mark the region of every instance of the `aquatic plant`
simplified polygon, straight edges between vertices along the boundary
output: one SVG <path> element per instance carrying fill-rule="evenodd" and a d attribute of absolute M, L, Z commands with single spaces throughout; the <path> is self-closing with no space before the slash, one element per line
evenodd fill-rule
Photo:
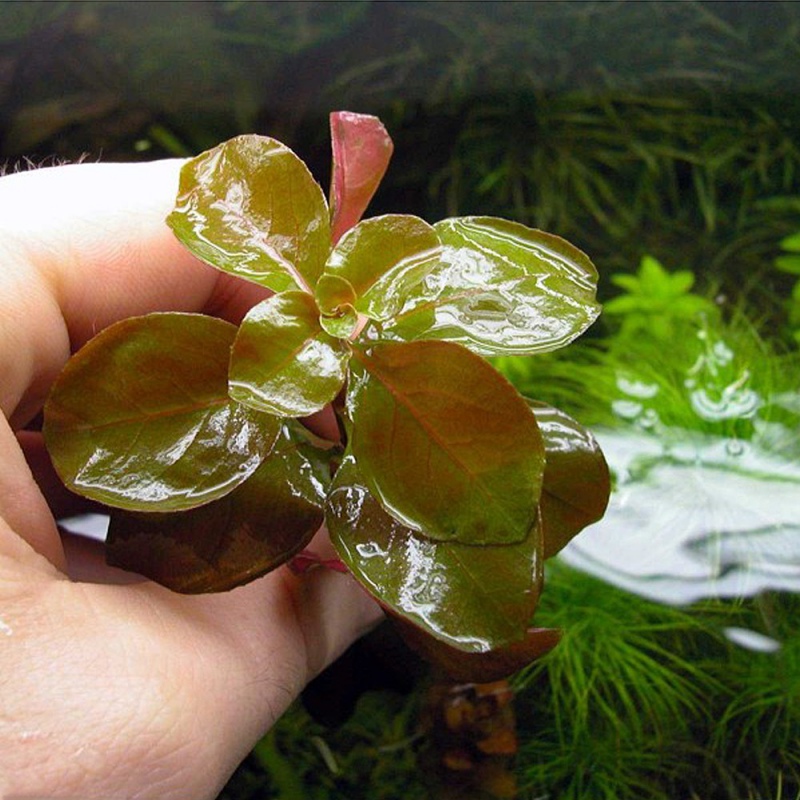
<path fill-rule="evenodd" d="M 737 624 L 761 633 L 764 642 L 759 649 L 744 648 L 729 644 L 725 670 L 719 669 L 719 675 L 729 688 L 729 701 L 725 704 L 709 737 L 710 763 L 720 764 L 719 771 L 733 791 L 741 796 L 769 797 L 768 787 L 782 788 L 790 798 L 800 792 L 800 626 L 798 622 L 800 595 L 769 591 L 742 605 Z"/>
<path fill-rule="evenodd" d="M 566 633 L 559 647 L 514 678 L 519 747 L 516 770 L 520 799 L 549 795 L 566 798 L 649 798 L 666 800 L 682 797 L 710 800 L 794 800 L 800 788 L 797 760 L 800 713 L 797 704 L 797 599 L 784 593 L 730 601 L 710 600 L 685 608 L 650 602 L 572 568 L 557 559 L 548 564 L 548 588 L 538 613 L 544 624 L 562 626 Z M 432 773 L 417 758 L 430 745 L 418 714 L 426 696 L 423 683 L 407 696 L 383 691 L 362 696 L 349 723 L 334 730 L 312 720 L 300 705 L 295 705 L 242 768 L 221 798 L 291 798 L 291 787 L 301 786 L 310 800 L 359 800 L 363 797 L 420 799 L 432 797 Z M 783 644 L 778 650 L 758 652 L 735 643 L 725 635 L 730 628 L 753 630 L 774 637 Z"/>
<path fill-rule="evenodd" d="M 650 601 L 574 568 L 560 558 L 547 563 L 547 590 L 537 611 L 537 621 L 566 631 L 559 647 L 514 678 L 519 744 L 517 775 L 520 797 L 629 798 L 728 800 L 794 800 L 800 791 L 797 642 L 800 631 L 796 596 L 773 591 L 752 597 L 708 598 L 683 607 Z M 775 454 L 796 453 L 798 361 L 764 340 L 742 309 L 728 309 L 731 318 L 715 313 L 706 322 L 683 320 L 668 348 L 642 330 L 637 337 L 607 338 L 570 347 L 568 360 L 556 353 L 530 358 L 501 357 L 494 362 L 524 391 L 536 387 L 591 426 L 628 432 L 653 444 L 653 462 L 664 463 L 663 444 L 686 442 L 691 431 L 717 443 L 757 444 Z M 367 713 L 376 731 L 393 730 L 392 741 L 368 736 L 354 741 L 348 724 L 337 732 L 314 726 L 301 710 L 277 734 L 282 752 L 306 786 L 320 787 L 320 797 L 399 796 L 427 796 L 413 753 L 425 748 L 424 733 L 415 722 L 421 688 L 403 702 L 394 694 L 358 705 L 354 730 L 364 730 L 361 713 Z M 703 387 L 718 400 L 736 382 L 759 397 L 754 419 L 702 417 L 692 408 L 691 391 Z M 342 769 L 338 776 L 331 774 L 310 735 L 322 736 Z M 387 762 L 374 778 L 366 754 Z M 744 642 L 773 644 L 757 652 L 740 644 Z M 667 511 L 676 503 L 674 494 L 659 503 Z M 391 770 L 400 762 L 410 770 L 404 777 Z M 791 484 L 784 482 L 784 500 L 792 504 Z M 353 771 L 361 758 L 360 786 Z M 785 573 L 793 566 L 785 557 L 780 566 Z M 641 403 L 637 413 L 631 414 L 633 401 Z"/>
<path fill-rule="evenodd" d="M 533 796 L 552 791 L 560 797 L 686 797 L 731 799 L 793 797 L 800 791 L 797 754 L 800 741 L 800 709 L 797 704 L 797 598 L 784 590 L 798 587 L 795 504 L 799 481 L 795 466 L 800 408 L 795 380 L 800 367 L 797 356 L 764 339 L 741 306 L 691 319 L 672 320 L 676 331 L 667 344 L 650 328 L 641 327 L 635 336 L 620 333 L 572 349 L 569 362 L 554 354 L 535 360 L 500 359 L 498 365 L 518 386 L 545 385 L 562 406 L 594 426 L 608 456 L 617 487 L 602 538 L 603 522 L 549 567 L 547 593 L 538 616 L 552 625 L 587 603 L 595 613 L 570 624 L 559 649 L 517 678 L 523 687 L 516 708 L 523 727 L 520 779 Z M 672 571 L 670 552 L 686 539 L 684 560 L 691 577 Z M 644 540 L 653 556 L 651 573 L 637 574 Z M 694 606 L 660 605 L 604 582 L 613 581 L 643 595 Z M 604 553 L 616 567 L 602 570 L 591 557 Z M 648 617 L 655 626 L 638 640 L 637 630 Z M 639 523 L 626 530 L 624 511 Z M 625 545 L 629 534 L 639 536 L 633 550 Z M 602 582 L 568 564 L 603 575 Z M 703 599 L 721 593 L 731 595 L 729 600 Z M 671 483 L 660 481 L 669 470 L 675 474 Z M 699 578 L 705 558 L 709 575 Z"/>
<path fill-rule="evenodd" d="M 654 288 L 645 289 L 640 275 L 620 275 L 621 282 L 635 291 L 610 299 L 606 335 L 570 348 L 569 360 L 554 352 L 532 359 L 503 356 L 493 362 L 524 394 L 537 386 L 546 401 L 565 408 L 589 425 L 616 428 L 629 425 L 667 445 L 690 432 L 758 442 L 771 452 L 791 456 L 797 444 L 791 433 L 800 421 L 794 376 L 800 368 L 797 353 L 788 352 L 765 338 L 741 301 L 719 307 L 711 297 L 692 291 L 690 272 L 670 273 L 654 259 L 646 257 Z M 664 331 L 673 332 L 665 342 Z"/>
<path fill-rule="evenodd" d="M 681 773 L 698 724 L 708 726 L 706 699 L 722 690 L 718 680 L 697 661 L 697 640 L 712 641 L 719 635 L 701 618 L 684 609 L 667 607 L 631 597 L 628 593 L 554 561 L 550 568 L 548 595 L 541 608 L 547 619 L 567 621 L 579 607 L 591 612 L 565 634 L 563 648 L 517 676 L 515 683 L 520 693 L 516 706 L 522 732 L 520 782 L 533 795 L 551 793 L 564 798 L 631 798 L 636 797 L 671 798 L 669 787 Z"/>
<path fill-rule="evenodd" d="M 385 608 L 409 642 L 456 679 L 492 679 L 512 672 L 557 644 L 559 632 L 529 627 L 541 590 L 543 561 L 558 552 L 581 528 L 601 516 L 608 497 L 608 473 L 600 450 L 583 426 L 550 406 L 526 400 L 483 357 L 506 353 L 531 354 L 566 346 L 596 319 L 595 268 L 586 256 L 561 238 L 489 216 L 447 219 L 432 226 L 415 216 L 392 214 L 359 221 L 387 166 L 393 145 L 378 118 L 341 112 L 331 116 L 334 164 L 330 206 L 304 164 L 290 149 L 270 137 L 240 136 L 196 157 L 182 168 L 177 204 L 167 223 L 191 253 L 232 277 L 252 282 L 272 294 L 249 311 L 239 327 L 202 314 L 160 313 L 124 320 L 104 330 L 73 356 L 56 382 L 45 406 L 43 434 L 58 473 L 71 490 L 112 507 L 106 559 L 183 593 L 225 591 L 290 562 L 299 571 L 324 562 L 307 545 L 324 520 L 340 559 L 333 567 L 351 573 Z M 332 405 L 343 442 L 322 441 L 297 422 Z"/>
<path fill-rule="evenodd" d="M 786 304 L 788 315 L 788 321 L 795 341 L 800 345 L 800 233 L 795 233 L 785 238 L 780 242 L 780 246 L 786 252 L 775 259 L 775 264 L 778 269 L 789 274 L 799 276 L 793 286 L 790 298 Z"/>
<path fill-rule="evenodd" d="M 624 337 L 645 333 L 649 336 L 666 341 L 672 339 L 676 333 L 676 323 L 696 319 L 699 314 L 713 314 L 718 312 L 717 307 L 705 297 L 691 293 L 696 278 L 690 270 L 667 271 L 658 260 L 651 256 L 644 255 L 636 274 L 616 273 L 611 276 L 611 282 L 625 290 L 605 304 L 604 309 L 607 314 L 620 317 L 622 321 L 619 336 Z"/>

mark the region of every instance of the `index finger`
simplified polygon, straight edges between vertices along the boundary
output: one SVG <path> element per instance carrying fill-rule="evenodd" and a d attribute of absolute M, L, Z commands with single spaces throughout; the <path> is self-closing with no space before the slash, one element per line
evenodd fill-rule
<path fill-rule="evenodd" d="M 180 245 L 164 222 L 176 198 L 181 160 L 170 160 L 140 164 L 83 164 L 48 168 L 0 178 L 0 371 L 0 407 L 16 428 L 23 426 L 41 407 L 50 385 L 70 355 L 101 329 L 120 319 L 153 311 L 203 311 L 238 322 L 247 310 L 267 294 L 263 288 L 228 276 L 197 260 Z"/>

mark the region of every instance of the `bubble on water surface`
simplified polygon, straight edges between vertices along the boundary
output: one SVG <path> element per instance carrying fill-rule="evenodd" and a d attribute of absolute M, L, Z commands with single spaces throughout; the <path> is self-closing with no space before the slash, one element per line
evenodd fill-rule
<path fill-rule="evenodd" d="M 696 389 L 690 393 L 690 400 L 693 411 L 702 419 L 709 422 L 716 422 L 733 419 L 749 419 L 755 415 L 761 404 L 760 394 L 751 389 L 743 388 L 737 382 L 724 388 L 721 393 L 705 388 Z"/>
<path fill-rule="evenodd" d="M 640 399 L 650 399 L 655 397 L 659 391 L 659 387 L 655 384 L 648 383 L 638 380 L 629 378 L 623 375 L 618 375 L 616 381 L 617 388 L 626 395 Z"/>
<path fill-rule="evenodd" d="M 612 409 L 615 414 L 620 417 L 627 420 L 634 420 L 639 417 L 643 410 L 642 404 L 638 402 L 630 400 L 616 400 L 612 402 Z"/>

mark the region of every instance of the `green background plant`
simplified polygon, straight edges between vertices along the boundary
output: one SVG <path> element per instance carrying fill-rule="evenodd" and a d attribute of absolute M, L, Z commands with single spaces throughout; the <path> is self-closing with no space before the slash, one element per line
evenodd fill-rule
<path fill-rule="evenodd" d="M 374 212 L 412 211 L 427 219 L 480 211 L 554 229 L 593 255 L 603 276 L 637 272 L 646 253 L 670 271 L 689 270 L 696 276 L 691 292 L 714 303 L 721 316 L 702 325 L 672 320 L 680 332 L 666 347 L 635 337 L 617 337 L 619 322 L 610 316 L 589 342 L 571 347 L 570 358 L 500 359 L 502 368 L 522 388 L 571 412 L 584 424 L 629 425 L 675 438 L 688 428 L 723 437 L 753 437 L 796 459 L 798 443 L 773 425 L 797 429 L 797 363 L 786 305 L 797 279 L 774 268 L 781 240 L 797 232 L 800 197 L 798 174 L 800 4 L 779 3 L 687 2 L 494 3 L 491 15 L 478 3 L 211 3 L 196 6 L 191 20 L 166 2 L 141 17 L 133 4 L 4 3 L 1 8 L 4 51 L 0 67 L 1 155 L 11 169 L 27 155 L 35 161 L 83 156 L 130 159 L 193 154 L 231 135 L 257 129 L 290 143 L 322 178 L 328 168 L 329 152 L 322 122 L 330 108 L 354 108 L 379 114 L 393 131 L 399 153 L 375 203 Z M 707 714 L 686 709 L 691 736 L 674 744 L 661 732 L 653 749 L 643 731 L 627 741 L 624 709 L 592 739 L 583 717 L 557 731 L 552 708 L 570 706 L 570 694 L 553 701 L 545 670 L 522 691 L 516 705 L 532 717 L 541 709 L 541 728 L 526 720 L 518 769 L 524 797 L 559 796 L 650 796 L 783 800 L 800 796 L 796 762 L 798 713 L 789 688 L 796 674 L 796 599 L 777 595 L 689 610 L 681 616 L 559 567 L 549 577 L 541 614 L 558 611 L 567 626 L 591 624 L 576 596 L 583 586 L 586 606 L 608 608 L 604 634 L 623 637 L 629 625 L 640 632 L 635 644 L 652 654 L 651 637 L 689 660 L 708 692 Z M 430 797 L 425 776 L 415 768 L 417 693 L 409 700 L 383 693 L 365 698 L 352 723 L 335 732 L 311 722 L 298 706 L 263 747 L 277 747 L 283 777 L 289 772 L 307 797 Z M 745 387 L 776 401 L 761 408 L 758 433 L 751 419 L 706 420 L 695 413 L 684 380 L 709 343 L 723 342 L 736 356 L 716 377 L 706 368 L 707 391 L 719 393 L 749 373 Z M 648 408 L 658 414 L 623 419 L 614 409 L 621 369 L 628 379 L 659 387 Z M 755 654 L 719 639 L 719 629 L 730 623 L 781 634 L 783 651 Z M 281 796 L 274 780 L 251 758 L 225 793 L 227 798 Z M 576 664 L 576 675 L 592 676 L 600 668 L 574 638 L 552 653 Z M 559 737 L 580 743 L 581 775 L 571 789 Z M 340 771 L 329 772 L 320 741 L 329 746 Z M 574 619 L 555 603 L 568 596 L 576 605 Z M 599 289 L 606 300 L 619 293 L 605 277 Z M 186 41 L 170 34 L 178 20 Z M 642 670 L 632 680 L 648 683 Z M 536 751 L 537 736 L 549 746 Z"/>

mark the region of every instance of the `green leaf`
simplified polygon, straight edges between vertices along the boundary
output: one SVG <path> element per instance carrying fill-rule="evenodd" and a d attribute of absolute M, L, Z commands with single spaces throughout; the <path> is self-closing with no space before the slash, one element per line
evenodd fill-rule
<path fill-rule="evenodd" d="M 358 313 L 354 307 L 350 305 L 345 305 L 340 307 L 336 314 L 328 315 L 321 315 L 319 321 L 323 330 L 330 335 L 336 338 L 344 340 L 349 340 L 357 331 L 360 323 L 360 319 Z"/>
<path fill-rule="evenodd" d="M 357 330 L 360 322 L 358 314 L 353 304 L 356 299 L 355 291 L 349 282 L 345 279 L 335 275 L 323 274 L 320 278 L 315 289 L 315 297 L 321 313 L 320 320 L 321 327 L 332 336 L 343 339 L 349 339 Z"/>
<path fill-rule="evenodd" d="M 486 217 L 464 217 L 444 220 L 434 226 L 444 246 L 441 267 L 417 283 L 403 307 L 384 327 L 385 337 L 407 341 L 436 338 L 460 343 L 481 355 L 530 354 L 552 350 L 565 345 L 582 333 L 598 316 L 600 308 L 595 299 L 597 272 L 586 255 L 559 237 L 504 220 Z"/>
<path fill-rule="evenodd" d="M 166 220 L 176 236 L 195 256 L 224 271 L 257 283 L 275 291 L 300 290 L 311 292 L 330 250 L 330 230 L 327 205 L 322 190 L 301 160 L 286 146 L 270 138 L 244 134 L 232 139 L 192 159 L 182 169 L 176 207 Z"/>
<path fill-rule="evenodd" d="M 640 293 L 641 289 L 639 278 L 633 275 L 621 273 L 618 273 L 611 275 L 610 279 L 612 283 L 622 288 L 631 293 L 637 294 Z M 605 304 L 602 310 L 606 310 Z"/>
<path fill-rule="evenodd" d="M 604 313 L 608 315 L 628 314 L 642 311 L 642 299 L 638 296 L 632 295 L 621 295 L 613 298 L 605 302 L 603 308 Z"/>
<path fill-rule="evenodd" d="M 316 453 L 293 428 L 285 426 L 273 452 L 247 481 L 222 499 L 193 510 L 174 514 L 119 512 L 112 514 L 106 548 L 108 564 L 141 574 L 175 591 L 189 593 L 225 591 L 255 579 L 283 564 L 304 548 L 322 524 L 327 480 L 327 463 L 323 453 Z"/>
<path fill-rule="evenodd" d="M 404 618 L 427 634 L 463 652 L 482 653 L 522 640 L 539 598 L 542 579 L 541 529 L 535 524 L 521 543 L 503 546 L 471 546 L 453 542 L 439 542 L 417 535 L 387 513 L 369 490 L 353 456 L 348 454 L 335 476 L 326 507 L 326 523 L 339 556 L 358 581 L 391 612 Z"/>
<path fill-rule="evenodd" d="M 68 362 L 55 384 L 45 407 L 44 436 L 56 470 L 68 488 L 86 497 L 115 507 L 136 510 L 176 511 L 195 507 L 222 497 L 248 478 L 271 450 L 281 426 L 276 418 L 254 412 L 230 400 L 227 388 L 228 358 L 237 328 L 221 320 L 194 314 L 166 313 L 128 319 L 106 328 Z"/>
<path fill-rule="evenodd" d="M 435 540 L 458 541 L 467 544 L 506 544 L 524 541 L 535 520 L 544 467 L 543 445 L 536 421 L 522 397 L 490 364 L 461 346 L 447 342 L 425 341 L 421 342 L 378 344 L 368 351 L 355 350 L 347 408 L 352 424 L 351 449 L 372 491 L 388 511 L 405 524 Z"/>
<path fill-rule="evenodd" d="M 349 343 L 333 337 L 322 329 L 316 304 L 312 296 L 303 292 L 285 292 L 271 297 L 251 309 L 241 325 L 231 353 L 229 386 L 231 397 L 247 406 L 280 416 L 293 417 L 306 416 L 320 410 L 337 395 L 343 385 L 350 353 Z"/>
<path fill-rule="evenodd" d="M 669 291 L 672 296 L 676 296 L 684 294 L 690 291 L 695 282 L 695 275 L 691 271 L 685 270 L 679 270 L 671 274 L 670 281 L 670 287 Z"/>
<path fill-rule="evenodd" d="M 646 255 L 642 257 L 638 273 L 640 280 L 640 291 L 645 294 L 660 297 L 668 296 L 670 293 L 670 286 L 671 276 L 659 261 L 652 256 Z"/>
<path fill-rule="evenodd" d="M 348 280 L 337 275 L 323 274 L 320 278 L 315 288 L 315 298 L 320 311 L 324 314 L 334 314 L 343 306 L 352 306 L 356 300 L 355 290 Z"/>
<path fill-rule="evenodd" d="M 775 260 L 776 267 L 780 270 L 791 274 L 800 275 L 800 255 L 792 254 L 793 255 L 778 256 Z"/>
<path fill-rule="evenodd" d="M 390 214 L 362 221 L 346 234 L 332 252 L 325 267 L 326 276 L 336 276 L 347 281 L 357 295 L 354 304 L 359 312 L 372 319 L 385 320 L 399 311 L 409 292 L 440 260 L 441 246 L 435 229 L 420 218 L 410 215 Z"/>
<path fill-rule="evenodd" d="M 797 232 L 782 239 L 780 245 L 785 251 L 796 253 L 800 253 L 800 232 Z"/>
<path fill-rule="evenodd" d="M 701 313 L 713 313 L 717 310 L 713 301 L 701 296 L 692 294 L 688 294 L 680 297 L 674 298 L 671 304 L 671 309 L 675 317 L 680 318 L 692 318 Z"/>
<path fill-rule="evenodd" d="M 600 519 L 605 512 L 610 492 L 610 480 L 608 468 L 600 447 L 589 431 L 565 413 L 546 404 L 529 400 L 529 404 L 535 416 L 544 441 L 546 460 L 540 506 L 540 517 L 543 534 L 545 559 L 552 557 L 586 526 Z"/>
<path fill-rule="evenodd" d="M 377 117 L 343 111 L 330 114 L 330 124 L 333 164 L 330 194 L 332 239 L 334 243 L 338 242 L 342 235 L 359 221 L 378 187 L 391 159 L 393 144 L 384 126 Z"/>

